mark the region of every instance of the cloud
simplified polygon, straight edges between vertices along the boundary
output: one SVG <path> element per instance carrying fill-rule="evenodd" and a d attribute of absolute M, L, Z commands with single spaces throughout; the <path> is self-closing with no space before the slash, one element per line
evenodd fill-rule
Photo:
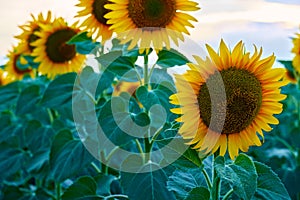
<path fill-rule="evenodd" d="M 285 4 L 296 4 L 300 5 L 300 1 L 298 0 L 265 0 L 268 2 L 275 2 Z"/>

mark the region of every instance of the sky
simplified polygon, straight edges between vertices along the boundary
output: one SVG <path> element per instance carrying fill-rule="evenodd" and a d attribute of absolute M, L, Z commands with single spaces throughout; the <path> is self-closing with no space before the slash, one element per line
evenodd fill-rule
<path fill-rule="evenodd" d="M 296 32 L 300 32 L 300 0 L 193 0 L 199 3 L 201 10 L 189 13 L 198 19 L 198 23 L 194 23 L 195 28 L 189 30 L 191 34 L 187 38 L 203 47 L 207 43 L 216 49 L 222 37 L 231 48 L 242 39 L 244 41 L 247 50 L 253 51 L 253 46 L 262 47 L 264 51 L 263 56 L 270 56 L 273 52 L 278 59 L 291 59 L 293 56 L 290 51 L 292 47 L 291 37 L 293 37 Z M 3 59 L 11 48 L 13 44 L 17 44 L 17 40 L 12 37 L 20 33 L 18 26 L 31 19 L 30 13 L 36 15 L 41 12 L 46 13 L 49 9 L 53 12 L 55 16 L 62 16 L 70 23 L 75 21 L 74 17 L 80 8 L 73 6 L 79 2 L 78 0 L 12 0 L 0 0 L 1 4 L 0 11 L 0 26 L 2 27 L 0 33 L 0 64 L 5 64 Z"/>

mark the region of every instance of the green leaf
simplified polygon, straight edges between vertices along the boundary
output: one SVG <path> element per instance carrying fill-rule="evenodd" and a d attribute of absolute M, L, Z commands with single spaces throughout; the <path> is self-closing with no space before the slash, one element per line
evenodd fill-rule
<path fill-rule="evenodd" d="M 111 142 L 118 146 L 127 144 L 136 137 L 143 137 L 147 133 L 148 127 L 150 120 L 147 114 L 145 113 L 134 114 L 129 112 L 125 101 L 120 97 L 112 97 L 111 101 L 107 101 L 101 110 L 99 116 L 99 122 L 101 127 L 103 131 L 107 136 Z"/>
<path fill-rule="evenodd" d="M 49 161 L 49 155 L 52 142 L 52 139 L 54 135 L 54 132 L 49 128 L 43 127 L 41 123 L 39 121 L 33 120 L 34 121 L 29 121 L 24 131 L 25 142 L 26 148 L 30 151 L 31 155 L 27 163 L 26 164 L 26 170 L 29 172 L 37 171 L 41 169 L 44 164 Z"/>
<path fill-rule="evenodd" d="M 110 72 L 107 70 L 101 73 L 102 74 L 96 73 L 95 73 L 93 69 L 91 67 L 87 66 L 82 70 L 82 71 L 77 78 L 76 84 L 76 88 L 74 89 L 79 89 L 85 96 L 89 95 L 94 97 L 95 99 L 106 89 L 110 87 L 111 87 L 113 80 L 115 76 Z"/>
<path fill-rule="evenodd" d="M 226 182 L 227 182 L 233 187 L 235 194 L 244 199 L 251 199 L 253 196 L 255 192 L 257 185 L 257 176 L 253 161 L 246 155 L 244 154 L 240 154 L 233 163 L 228 165 L 226 164 L 225 163 L 224 157 L 219 156 L 215 159 L 214 166 L 217 173 L 220 178 Z"/>
<path fill-rule="evenodd" d="M 43 96 L 42 101 L 41 101 L 44 106 L 51 108 L 59 108 L 64 105 L 71 103 L 74 84 L 76 77 L 76 73 L 68 73 L 60 76 L 59 76 L 50 83 L 47 88 Z"/>
<path fill-rule="evenodd" d="M 139 200 L 143 197 L 143 200 L 167 200 L 165 199 L 171 200 L 176 198 L 171 192 L 167 190 L 166 184 L 167 180 L 167 176 L 164 170 L 160 168 L 157 164 L 153 163 L 148 163 L 144 165 L 143 164 L 142 158 L 138 156 L 132 155 L 125 160 L 122 165 L 122 169 L 128 169 L 135 170 L 135 173 L 129 173 L 122 170 L 121 175 L 121 184 L 123 187 L 125 194 L 127 194 L 131 200 Z"/>
<path fill-rule="evenodd" d="M 100 174 L 95 177 L 94 178 L 95 182 L 96 180 L 97 186 L 97 192 L 95 193 L 105 196 L 107 196 L 111 194 L 111 191 L 110 193 L 111 188 L 110 188 L 113 181 L 116 180 L 116 177 L 111 175 L 108 175 Z"/>
<path fill-rule="evenodd" d="M 1 159 L 0 166 L 1 171 L 0 174 L 0 180 L 2 180 L 11 175 L 15 173 L 21 169 L 28 158 L 28 155 L 23 151 L 7 143 L 1 143 L 0 146 L 0 161 Z"/>
<path fill-rule="evenodd" d="M 101 198 L 96 195 L 97 185 L 94 179 L 88 176 L 83 176 L 85 177 L 81 177 L 78 179 L 68 188 L 67 189 L 62 196 L 62 200 L 74 200 L 95 199 L 103 199 Z"/>
<path fill-rule="evenodd" d="M 167 119 L 163 119 L 166 121 L 172 121 L 174 116 L 170 111 L 170 109 L 174 107 L 173 105 L 169 103 L 169 96 L 174 93 L 167 88 L 162 85 L 159 85 L 156 89 L 150 90 L 146 89 L 148 88 L 144 86 L 140 86 L 136 91 L 136 96 L 139 102 L 145 107 L 147 111 L 150 111 L 151 107 L 155 105 L 159 105 L 160 107 L 160 109 L 164 109 L 164 110 L 167 115 Z"/>
<path fill-rule="evenodd" d="M 210 198 L 210 193 L 208 189 L 204 187 L 198 187 L 193 189 L 191 189 L 193 190 L 189 192 L 188 195 L 184 200 L 209 200 Z"/>
<path fill-rule="evenodd" d="M 94 42 L 91 37 L 89 37 L 87 36 L 87 32 L 82 32 L 72 37 L 67 43 L 67 44 L 72 45 L 72 44 L 75 45 L 76 49 L 77 52 L 84 55 L 90 54 L 95 49 L 100 47 L 100 43 L 98 42 Z"/>
<path fill-rule="evenodd" d="M 16 107 L 16 114 L 21 115 L 25 114 L 30 113 L 34 110 L 36 110 L 37 106 L 38 103 L 41 98 L 40 95 L 40 87 L 36 85 L 32 85 L 24 89 L 21 93 L 18 99 Z"/>
<path fill-rule="evenodd" d="M 131 81 L 137 81 L 137 73 L 134 69 L 137 58 L 136 56 L 131 57 L 122 55 L 122 51 L 112 51 L 110 52 L 102 55 L 96 58 L 101 65 L 102 65 L 103 69 L 107 70 L 113 73 L 118 77 L 128 77 L 129 75 L 128 75 L 129 73 L 132 78 L 132 75 L 135 79 Z"/>
<path fill-rule="evenodd" d="M 193 190 L 193 189 L 201 187 L 205 185 L 205 180 L 203 176 L 200 168 L 189 168 L 191 169 L 179 170 L 175 170 L 171 176 L 169 178 L 167 185 L 168 190 L 173 191 L 178 200 L 179 199 L 184 199 L 188 197 Z"/>
<path fill-rule="evenodd" d="M 278 177 L 271 169 L 271 168 L 263 164 L 258 162 L 254 162 L 256 170 L 258 175 L 257 184 L 257 189 L 253 199 L 277 200 L 280 199 L 284 200 L 284 199 L 288 200 L 290 199 L 289 195 L 281 181 Z"/>
<path fill-rule="evenodd" d="M 0 111 L 9 109 L 9 107 L 15 104 L 17 100 L 19 93 L 20 82 L 14 82 L 7 85 L 1 86 L 0 89 L 0 97 L 1 95 L 0 102 Z"/>
<path fill-rule="evenodd" d="M 282 64 L 283 66 L 284 64 L 284 67 L 288 70 L 292 72 L 294 72 L 294 68 L 292 64 L 292 61 L 288 61 L 281 60 L 277 61 Z"/>
<path fill-rule="evenodd" d="M 174 49 L 166 50 L 168 49 L 164 49 L 160 51 L 159 50 L 157 64 L 162 67 L 165 68 L 173 67 L 177 65 L 178 66 L 184 65 L 190 61 L 182 54 L 176 50 Z"/>
<path fill-rule="evenodd" d="M 74 140 L 71 133 L 67 130 L 63 130 L 57 134 L 54 140 L 51 148 L 50 157 L 50 161 L 51 169 L 53 176 L 56 181 L 61 182 L 70 177 L 78 173 L 79 171 L 93 160 L 93 158 L 80 140 Z"/>

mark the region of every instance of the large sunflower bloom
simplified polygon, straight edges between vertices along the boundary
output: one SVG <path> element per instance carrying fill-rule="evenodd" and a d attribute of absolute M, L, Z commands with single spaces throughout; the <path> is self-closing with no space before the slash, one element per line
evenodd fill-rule
<path fill-rule="evenodd" d="M 5 65 L 5 70 L 8 74 L 7 75 L 7 80 L 11 80 L 9 82 L 16 80 L 22 80 L 25 75 L 28 75 L 33 78 L 35 75 L 34 71 L 29 65 L 27 61 L 23 56 L 22 52 L 20 52 L 19 48 L 19 44 L 18 46 L 14 46 L 12 50 L 10 51 L 9 52 L 7 56 L 9 60 L 7 62 Z"/>
<path fill-rule="evenodd" d="M 42 13 L 38 14 L 37 18 L 32 14 L 31 13 L 32 20 L 23 25 L 19 26 L 20 29 L 22 29 L 22 33 L 14 37 L 20 40 L 21 40 L 21 42 L 19 46 L 20 51 L 21 51 L 26 54 L 31 54 L 33 51 L 34 47 L 31 43 L 35 41 L 40 38 L 36 35 L 35 36 L 35 32 L 40 30 L 40 24 L 51 24 L 51 10 L 50 12 L 49 10 L 45 19 Z"/>
<path fill-rule="evenodd" d="M 292 63 L 297 72 L 299 72 L 300 74 L 300 34 L 298 33 L 297 33 L 295 38 L 292 39 L 293 45 L 294 45 L 291 52 L 295 54 L 295 58 L 294 56 Z"/>
<path fill-rule="evenodd" d="M 56 18 L 52 24 L 44 25 L 40 24 L 41 30 L 34 34 L 40 38 L 34 42 L 30 44 L 35 47 L 32 56 L 35 56 L 34 62 L 40 62 L 38 70 L 41 74 L 47 74 L 48 77 L 52 78 L 56 75 L 76 71 L 74 72 L 78 72 L 81 68 L 85 60 L 85 56 L 77 53 L 74 45 L 67 44 L 68 41 L 74 36 L 81 31 L 76 27 L 76 23 L 71 26 L 67 25 L 63 18 Z"/>
<path fill-rule="evenodd" d="M 109 28 L 117 33 L 119 38 L 123 44 L 130 42 L 129 50 L 135 47 L 140 42 L 140 52 L 142 52 L 150 47 L 151 43 L 153 43 L 153 47 L 157 50 L 161 50 L 164 45 L 169 49 L 170 47 L 170 37 L 177 46 L 178 44 L 178 39 L 185 40 L 182 33 L 189 34 L 186 26 L 194 27 L 190 21 L 196 22 L 196 19 L 188 14 L 180 11 L 194 11 L 199 10 L 198 3 L 188 0 L 134 0 L 136 1 L 128 0 L 109 0 L 113 3 L 105 5 L 105 8 L 113 10 L 104 16 L 109 19 L 107 23 L 113 25 Z"/>
<path fill-rule="evenodd" d="M 107 19 L 103 16 L 109 12 L 109 10 L 103 7 L 109 1 L 107 0 L 80 0 L 80 3 L 75 6 L 81 7 L 84 9 L 80 11 L 79 11 L 76 17 L 86 17 L 86 18 L 82 23 L 80 26 L 83 27 L 83 30 L 87 31 L 91 34 L 95 35 L 95 39 L 99 38 L 100 36 L 102 39 L 102 43 L 111 38 L 113 32 L 109 29 L 110 25 L 107 24 Z"/>
<path fill-rule="evenodd" d="M 272 69 L 275 59 L 274 54 L 261 60 L 262 48 L 258 52 L 256 48 L 252 56 L 244 51 L 244 45 L 240 41 L 231 52 L 222 40 L 220 44 L 220 52 L 216 53 L 208 44 L 207 47 L 210 57 L 204 60 L 199 57 L 194 56 L 198 64 L 188 64 L 190 69 L 183 75 L 176 75 L 176 84 L 178 92 L 170 97 L 171 103 L 182 107 L 170 110 L 174 113 L 183 115 L 176 120 L 183 123 L 179 130 L 179 132 L 189 145 L 191 145 L 205 155 L 211 153 L 215 153 L 218 149 L 220 155 L 224 156 L 227 150 L 231 159 L 233 159 L 238 155 L 239 151 L 247 152 L 250 146 L 255 145 L 260 147 L 261 143 L 257 133 L 263 138 L 263 131 L 271 131 L 270 124 L 277 124 L 280 122 L 272 115 L 282 113 L 282 104 L 278 102 L 286 98 L 286 96 L 280 93 L 280 87 L 288 83 L 282 80 L 286 69 L 281 68 Z M 214 98 L 209 97 L 214 94 Z"/>

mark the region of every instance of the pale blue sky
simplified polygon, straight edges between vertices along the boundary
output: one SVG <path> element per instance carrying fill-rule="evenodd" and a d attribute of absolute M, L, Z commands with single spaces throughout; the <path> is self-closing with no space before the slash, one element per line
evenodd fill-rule
<path fill-rule="evenodd" d="M 300 0 L 197 0 L 201 7 L 200 11 L 190 13 L 198 19 L 194 29 L 189 29 L 191 34 L 190 39 L 204 47 L 204 43 L 209 43 L 216 49 L 222 37 L 231 47 L 241 40 L 245 42 L 248 51 L 252 51 L 253 44 L 259 47 L 262 46 L 264 50 L 264 56 L 270 55 L 274 52 L 278 59 L 289 59 L 293 57 L 290 51 L 292 44 L 290 38 L 299 30 L 300 20 Z M 73 5 L 78 4 L 78 0 L 15 0 L 11 1 L 1 0 L 0 14 L 0 24 L 1 28 L 0 37 L 0 57 L 4 57 L 13 44 L 17 42 L 12 36 L 20 32 L 18 26 L 31 19 L 30 12 L 36 16 L 39 12 L 45 12 L 50 9 L 56 16 L 65 17 L 70 23 L 75 21 L 73 17 L 79 9 Z M 3 64 L 3 59 L 0 59 L 0 64 Z"/>

